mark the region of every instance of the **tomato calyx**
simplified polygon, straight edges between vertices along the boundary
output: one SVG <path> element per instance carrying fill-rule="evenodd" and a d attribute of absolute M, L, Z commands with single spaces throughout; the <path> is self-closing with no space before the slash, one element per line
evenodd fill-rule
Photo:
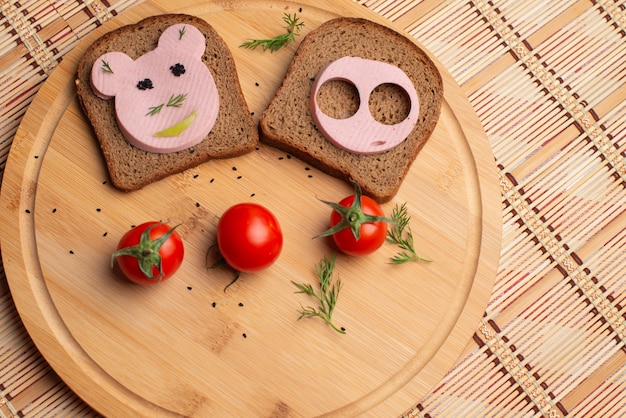
<path fill-rule="evenodd" d="M 331 236 L 342 230 L 350 228 L 355 240 L 359 241 L 361 226 L 362 224 L 379 222 L 394 223 L 392 219 L 386 217 L 370 215 L 363 212 L 362 207 L 362 192 L 358 183 L 353 182 L 355 190 L 354 200 L 351 205 L 347 207 L 335 202 L 320 200 L 329 206 L 341 216 L 341 220 L 337 224 L 314 237 L 315 238 Z"/>
<path fill-rule="evenodd" d="M 214 269 L 224 267 L 230 268 L 234 273 L 232 281 L 225 286 L 223 290 L 224 292 L 239 279 L 241 275 L 241 271 L 238 270 L 229 265 L 225 258 L 221 254 L 217 243 L 210 246 L 206 254 L 206 267 L 209 269 Z M 213 262 L 209 262 L 212 258 Z"/>
<path fill-rule="evenodd" d="M 150 238 L 150 233 L 153 228 L 161 224 L 155 224 L 150 226 L 141 233 L 140 242 L 136 245 L 122 248 L 113 253 L 111 263 L 113 264 L 116 258 L 120 256 L 129 256 L 135 258 L 141 271 L 148 280 L 159 280 L 164 274 L 162 264 L 162 258 L 159 252 L 160 249 L 173 233 L 179 225 L 174 226 L 167 232 L 154 240 Z M 160 272 L 156 275 L 152 274 L 154 266 Z"/>

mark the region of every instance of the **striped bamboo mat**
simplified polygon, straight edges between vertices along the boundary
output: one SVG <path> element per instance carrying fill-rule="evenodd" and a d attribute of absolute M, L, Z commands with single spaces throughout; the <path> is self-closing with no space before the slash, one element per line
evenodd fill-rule
<path fill-rule="evenodd" d="M 501 258 L 495 287 L 483 318 L 460 360 L 431 393 L 407 407 L 406 417 L 485 416 L 626 417 L 626 1 L 608 0 L 359 0 L 361 4 L 399 24 L 433 52 L 462 87 L 483 124 L 495 156 L 500 179 L 503 230 Z M 136 3 L 129 0 L 84 0 L 78 1 L 0 0 L 0 179 L 18 123 L 39 87 L 59 61 L 81 38 L 103 22 Z M 93 416 L 97 415 L 61 382 L 37 351 L 22 326 L 11 299 L 4 272 L 0 264 L 0 416 Z"/>

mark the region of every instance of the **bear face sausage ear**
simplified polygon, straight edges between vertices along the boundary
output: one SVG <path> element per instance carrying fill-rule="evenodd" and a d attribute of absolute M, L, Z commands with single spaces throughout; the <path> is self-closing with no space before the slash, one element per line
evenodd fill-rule
<path fill-rule="evenodd" d="M 177 24 L 167 28 L 159 38 L 158 47 L 159 49 L 176 51 L 178 54 L 183 53 L 195 57 L 201 57 L 204 53 L 206 48 L 204 35 L 196 28 L 194 26 L 185 24 Z"/>
<path fill-rule="evenodd" d="M 92 86 L 97 96 L 107 99 L 115 96 L 118 92 L 129 88 L 127 75 L 134 74 L 133 68 L 135 63 L 129 56 L 121 52 L 110 52 L 101 56 L 93 63 L 91 80 Z M 137 83 L 134 79 L 130 83 Z"/>

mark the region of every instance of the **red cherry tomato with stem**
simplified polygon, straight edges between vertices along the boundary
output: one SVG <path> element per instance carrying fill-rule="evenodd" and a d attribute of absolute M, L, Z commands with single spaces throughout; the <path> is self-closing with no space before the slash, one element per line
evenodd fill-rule
<path fill-rule="evenodd" d="M 175 230 L 176 228 L 160 222 L 151 221 L 139 225 L 131 229 L 123 235 L 118 244 L 117 251 L 112 254 L 112 265 L 116 260 L 121 271 L 128 280 L 143 285 L 153 285 L 169 279 L 178 269 L 182 263 L 184 256 L 184 246 L 181 238 Z"/>
<path fill-rule="evenodd" d="M 344 198 L 339 203 L 322 201 L 333 208 L 330 218 L 330 228 L 316 237 L 331 236 L 338 249 L 346 254 L 356 256 L 364 256 L 372 253 L 382 246 L 387 236 L 387 223 L 394 221 L 386 217 L 379 203 L 367 196 L 363 196 L 359 185 L 354 182 L 355 194 Z"/>

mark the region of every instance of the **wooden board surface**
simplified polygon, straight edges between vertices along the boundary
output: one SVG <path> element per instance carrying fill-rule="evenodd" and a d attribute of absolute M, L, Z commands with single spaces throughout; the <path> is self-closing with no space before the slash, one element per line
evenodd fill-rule
<path fill-rule="evenodd" d="M 364 413 L 378 416 L 400 414 L 429 391 L 453 364 L 472 335 L 487 303 L 495 276 L 500 246 L 500 198 L 493 158 L 480 124 L 465 98 L 444 69 L 445 101 L 437 129 L 413 166 L 396 198 L 383 206 L 389 212 L 395 203 L 408 202 L 418 252 L 435 262 L 393 266 L 386 262 L 396 249 L 389 245 L 368 258 L 337 257 L 337 271 L 344 284 L 334 319 L 349 331 L 341 336 L 316 319 L 297 321 L 299 305 L 311 303 L 302 295 L 295 295 L 291 279 L 315 283 L 314 264 L 334 250 L 324 241 L 310 239 L 327 225 L 328 209 L 316 199 L 336 200 L 351 192 L 350 186 L 330 177 L 281 152 L 261 144 L 258 151 L 236 159 L 208 163 L 130 194 L 119 193 L 106 182 L 108 176 L 94 139 L 75 96 L 73 80 L 77 61 L 91 41 L 110 29 L 173 9 L 162 2 L 145 2 L 97 30 L 68 55 L 38 93 L 16 136 L 3 179 L 0 214 L 3 263 L 16 305 L 32 338 L 55 370 L 84 399 L 105 415 L 213 415 L 310 416 L 322 414 L 353 415 Z M 326 20 L 343 15 L 363 16 L 386 23 L 365 9 L 350 2 L 328 1 L 315 4 L 265 1 L 179 3 L 175 11 L 195 14 L 208 20 L 226 40 L 234 54 L 246 100 L 257 119 L 280 82 L 296 46 L 271 54 L 237 48 L 244 38 L 272 35 L 280 26 L 283 12 L 298 12 L 306 23 L 305 33 Z M 280 260 L 266 272 L 246 275 L 226 292 L 222 290 L 232 277 L 225 271 L 207 271 L 204 261 L 207 247 L 212 244 L 218 217 L 231 204 L 252 200 L 271 208 L 280 219 L 286 243 Z M 155 288 L 139 288 L 119 279 L 109 265 L 110 255 L 124 230 L 149 218 L 179 223 L 188 255 L 177 277 Z"/>

